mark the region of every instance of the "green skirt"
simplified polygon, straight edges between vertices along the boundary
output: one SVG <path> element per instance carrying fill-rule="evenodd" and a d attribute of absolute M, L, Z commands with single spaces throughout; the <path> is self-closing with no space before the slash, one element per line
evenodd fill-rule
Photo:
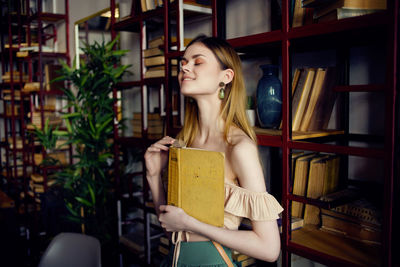
<path fill-rule="evenodd" d="M 203 241 L 199 242 L 181 242 L 181 245 L 178 262 L 177 266 L 181 267 L 192 266 L 227 266 L 223 259 L 211 241 Z M 165 267 L 172 266 L 173 256 L 175 246 L 173 245 L 170 250 L 169 253 L 163 261 L 160 266 Z M 232 262 L 233 262 L 231 255 L 232 255 L 231 249 L 224 246 L 222 246 Z"/>

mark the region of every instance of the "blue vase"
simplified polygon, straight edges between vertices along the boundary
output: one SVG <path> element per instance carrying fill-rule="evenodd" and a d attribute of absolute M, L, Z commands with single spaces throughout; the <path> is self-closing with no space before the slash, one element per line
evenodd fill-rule
<path fill-rule="evenodd" d="M 257 113 L 260 125 L 264 128 L 275 128 L 279 127 L 281 121 L 282 105 L 282 86 L 281 82 L 278 77 L 278 65 L 273 65 L 268 64 L 264 65 L 259 65 L 263 72 L 263 75 L 259 81 L 257 87 Z"/>

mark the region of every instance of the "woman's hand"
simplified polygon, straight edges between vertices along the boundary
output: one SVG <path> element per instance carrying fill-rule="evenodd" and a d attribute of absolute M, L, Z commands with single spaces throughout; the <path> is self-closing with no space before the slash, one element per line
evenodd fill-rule
<path fill-rule="evenodd" d="M 161 225 L 165 230 L 169 232 L 188 231 L 188 221 L 191 217 L 187 214 L 185 213 L 183 209 L 170 205 L 161 205 L 159 208 L 160 212 L 159 219 Z"/>
<path fill-rule="evenodd" d="M 171 145 L 176 139 L 166 136 L 149 147 L 148 148 L 144 156 L 145 160 L 146 168 L 146 174 L 148 178 L 155 177 L 160 175 L 163 168 L 165 168 L 168 160 L 168 153 L 169 147 L 166 145 Z"/>

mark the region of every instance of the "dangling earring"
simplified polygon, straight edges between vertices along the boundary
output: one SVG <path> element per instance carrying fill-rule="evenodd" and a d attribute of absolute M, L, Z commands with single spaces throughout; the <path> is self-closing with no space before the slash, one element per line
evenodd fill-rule
<path fill-rule="evenodd" d="M 220 82 L 219 85 L 221 87 L 219 93 L 219 97 L 221 100 L 224 99 L 225 95 L 225 84 L 224 82 Z"/>

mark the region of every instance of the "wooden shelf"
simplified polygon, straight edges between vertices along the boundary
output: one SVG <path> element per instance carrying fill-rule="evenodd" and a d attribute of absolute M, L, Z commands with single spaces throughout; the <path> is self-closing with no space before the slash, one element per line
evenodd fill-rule
<path fill-rule="evenodd" d="M 318 23 L 307 25 L 300 27 L 292 28 L 289 30 L 288 37 L 290 39 L 302 38 L 312 36 L 324 35 L 334 33 L 359 30 L 363 28 L 367 28 L 378 27 L 388 24 L 388 15 L 386 11 L 382 12 L 379 12 L 362 16 L 354 17 L 340 20 L 336 20 L 322 23 Z"/>
<path fill-rule="evenodd" d="M 66 17 L 68 17 L 64 14 L 60 14 L 43 12 L 41 13 L 37 13 L 32 15 L 29 19 L 31 21 L 35 21 L 40 20 L 48 22 L 58 22 L 62 20 L 66 20 Z"/>
<path fill-rule="evenodd" d="M 306 256 L 311 258 L 315 255 L 320 256 L 319 258 L 324 258 L 324 254 L 329 257 L 329 264 L 334 265 L 332 261 L 338 264 L 347 264 L 344 262 L 348 262 L 358 266 L 382 266 L 381 257 L 381 247 L 377 245 L 372 245 L 338 235 L 333 234 L 320 230 L 316 226 L 307 225 L 302 228 L 291 232 L 292 238 L 289 244 L 289 250 L 301 256 Z M 302 252 L 306 250 L 306 254 Z M 324 260 L 319 259 L 320 262 Z M 307 253 L 308 250 L 311 253 Z"/>
<path fill-rule="evenodd" d="M 305 139 L 322 137 L 345 134 L 343 130 L 326 130 L 324 131 L 303 132 L 297 131 L 293 131 L 292 134 L 292 140 L 301 140 Z M 266 136 L 276 137 L 277 136 L 282 136 L 282 130 L 272 129 L 268 129 L 256 127 L 254 127 L 254 130 L 257 136 L 261 135 Z"/>

